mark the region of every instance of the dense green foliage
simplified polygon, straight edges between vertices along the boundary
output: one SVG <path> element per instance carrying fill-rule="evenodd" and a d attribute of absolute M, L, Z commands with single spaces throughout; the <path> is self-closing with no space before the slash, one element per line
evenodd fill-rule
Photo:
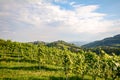
<path fill-rule="evenodd" d="M 118 55 L 113 54 L 111 55 L 106 54 L 106 53 L 103 49 L 99 49 L 99 54 L 96 54 L 96 51 L 92 51 L 91 49 L 87 50 L 77 47 L 71 44 L 66 43 L 62 41 L 60 41 L 53 43 L 45 44 L 47 43 L 36 43 L 38 44 L 28 43 L 13 42 L 10 40 L 4 40 L 0 39 L 0 79 L 5 79 L 5 80 L 9 79 L 20 80 L 44 80 L 79 80 L 88 79 L 95 80 L 112 79 L 110 80 L 120 79 L 120 56 Z"/>

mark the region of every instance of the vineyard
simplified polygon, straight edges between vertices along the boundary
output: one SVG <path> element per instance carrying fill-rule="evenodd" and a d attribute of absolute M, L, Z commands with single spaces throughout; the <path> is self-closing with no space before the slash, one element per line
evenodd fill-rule
<path fill-rule="evenodd" d="M 120 80 L 120 55 L 116 55 L 116 53 L 108 54 L 102 49 L 100 47 L 98 50 L 99 54 L 98 55 L 95 51 L 88 49 L 90 50 L 83 49 L 79 47 L 77 47 L 71 44 L 67 45 L 69 44 L 66 45 L 63 43 L 56 46 L 57 45 L 50 44 L 40 43 L 36 44 L 30 43 L 12 42 L 11 40 L 6 40 L 0 39 L 0 80 Z"/>

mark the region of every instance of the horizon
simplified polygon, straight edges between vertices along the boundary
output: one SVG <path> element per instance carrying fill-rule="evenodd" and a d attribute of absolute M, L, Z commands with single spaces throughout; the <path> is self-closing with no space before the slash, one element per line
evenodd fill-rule
<path fill-rule="evenodd" d="M 11 40 L 12 42 L 16 42 L 25 43 L 34 42 L 38 41 L 48 43 L 60 41 L 64 41 L 68 43 L 72 43 L 76 45 L 75 42 L 76 44 L 76 42 L 84 45 L 85 44 L 86 44 L 98 41 L 105 40 L 103 39 L 114 37 L 120 35 L 120 34 L 117 34 L 117 35 L 106 37 L 102 39 L 91 41 L 90 42 L 86 41 L 70 41 L 60 40 L 48 41 L 39 40 L 27 41 L 17 41 L 9 39 L 5 39 L 1 38 L 0 39 L 6 40 L 4 41 Z"/>
<path fill-rule="evenodd" d="M 101 40 L 108 37 L 112 37 L 118 34 L 120 34 L 120 8 L 119 10 L 120 4 L 120 0 L 107 0 L 103 1 L 99 0 L 91 0 L 93 1 L 87 0 L 0 0 L 0 38 L 3 39 L 7 40 L 9 39 L 13 41 L 23 42 L 40 41 L 51 42 L 59 40 L 68 41 L 66 42 L 75 41 L 83 41 L 90 42 L 98 40 Z"/>

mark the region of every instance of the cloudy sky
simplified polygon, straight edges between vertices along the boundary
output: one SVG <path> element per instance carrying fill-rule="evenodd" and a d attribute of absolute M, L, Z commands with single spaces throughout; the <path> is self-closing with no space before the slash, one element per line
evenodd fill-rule
<path fill-rule="evenodd" d="M 113 36 L 120 33 L 120 0 L 0 0 L 0 38 L 5 39 L 10 39 L 14 41 L 34 41 L 38 40 L 43 41 L 54 41 L 58 40 L 73 41 L 93 41 L 97 40 L 102 39 L 109 36 Z"/>

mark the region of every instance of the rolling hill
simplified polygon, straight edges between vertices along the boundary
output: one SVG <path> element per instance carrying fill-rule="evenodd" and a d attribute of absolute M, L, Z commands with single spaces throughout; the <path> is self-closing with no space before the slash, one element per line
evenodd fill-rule
<path fill-rule="evenodd" d="M 57 40 L 59 41 L 49 42 L 38 41 L 30 42 L 30 43 L 38 45 L 39 44 L 40 44 L 44 45 L 48 47 L 52 47 L 53 49 L 53 47 L 58 48 L 63 50 L 67 49 L 73 52 L 77 52 L 81 51 L 81 47 L 78 46 L 73 43 L 66 42 L 62 40 Z"/>
<path fill-rule="evenodd" d="M 118 47 L 120 48 L 120 34 L 116 35 L 112 37 L 105 38 L 102 40 L 96 41 L 83 45 L 82 47 L 88 48 L 101 47 L 102 46 L 103 47 L 104 46 L 115 47 L 119 48 Z"/>

